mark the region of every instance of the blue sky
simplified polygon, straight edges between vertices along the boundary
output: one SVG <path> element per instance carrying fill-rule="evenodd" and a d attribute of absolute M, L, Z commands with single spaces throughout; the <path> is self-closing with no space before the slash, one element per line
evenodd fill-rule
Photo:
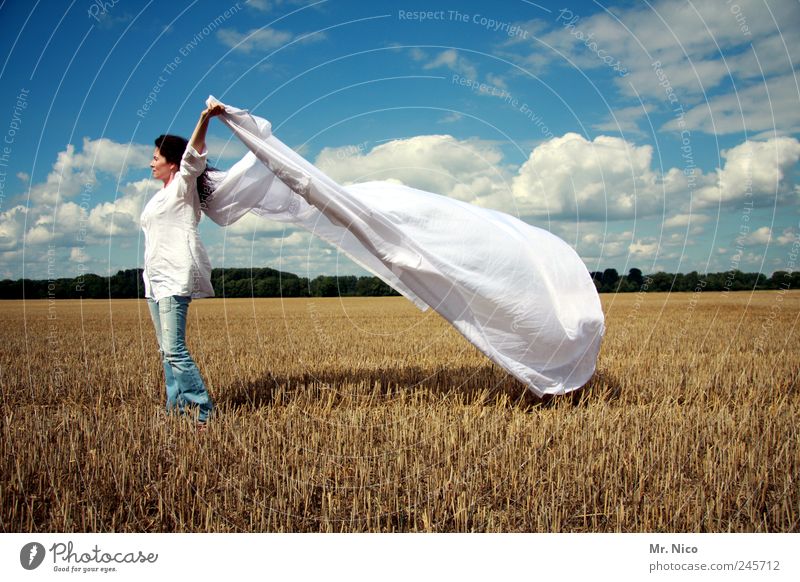
<path fill-rule="evenodd" d="M 119 1 L 27 2 L 6 0 L 0 4 L 0 135 L 0 278 L 50 278 L 90 272 L 104 274 L 142 265 L 143 244 L 138 219 L 144 204 L 160 187 L 147 170 L 154 137 L 165 132 L 190 135 L 208 94 L 271 120 L 275 135 L 343 184 L 385 178 L 510 213 L 561 236 L 577 250 L 590 270 L 639 268 L 646 272 L 772 271 L 796 268 L 799 226 L 797 173 L 800 156 L 800 83 L 795 75 L 800 51 L 800 5 L 796 2 L 733 1 L 653 2 L 471 2 L 241 1 L 151 2 Z M 204 218 L 200 230 L 214 267 L 268 266 L 302 274 L 364 274 L 355 264 L 307 234 L 252 216 L 224 230 Z M 209 130 L 210 163 L 225 169 L 246 151 L 217 120 Z"/>

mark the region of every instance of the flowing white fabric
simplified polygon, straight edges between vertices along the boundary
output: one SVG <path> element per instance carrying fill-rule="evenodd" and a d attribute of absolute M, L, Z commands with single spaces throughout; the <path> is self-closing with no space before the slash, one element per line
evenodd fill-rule
<path fill-rule="evenodd" d="M 230 225 L 250 211 L 265 218 L 302 227 L 335 246 L 363 268 L 376 275 L 422 309 L 433 308 L 488 357 L 526 384 L 536 395 L 561 394 L 578 388 L 587 382 L 594 371 L 604 330 L 604 318 L 597 292 L 584 263 L 567 243 L 545 230 L 528 225 L 515 217 L 402 185 L 378 181 L 341 186 L 272 135 L 270 122 L 227 104 L 220 118 L 251 151 L 228 171 L 212 176 L 218 185 L 207 203 L 206 214 L 220 225 Z M 212 95 L 207 104 L 220 103 Z"/>

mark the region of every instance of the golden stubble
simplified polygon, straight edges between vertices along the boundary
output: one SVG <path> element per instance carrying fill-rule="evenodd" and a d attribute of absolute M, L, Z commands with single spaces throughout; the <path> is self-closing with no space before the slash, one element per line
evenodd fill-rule
<path fill-rule="evenodd" d="M 1 526 L 3 531 L 125 532 L 386 531 L 594 532 L 601 531 L 798 531 L 800 495 L 798 359 L 796 347 L 800 292 L 603 295 L 607 329 L 595 376 L 581 392 L 542 401 L 488 360 L 433 311 L 421 313 L 403 298 L 219 299 L 192 302 L 187 333 L 190 347 L 218 407 L 208 432 L 197 434 L 190 420 L 164 416 L 162 370 L 149 313 L 143 300 L 0 302 L 2 410 Z"/>

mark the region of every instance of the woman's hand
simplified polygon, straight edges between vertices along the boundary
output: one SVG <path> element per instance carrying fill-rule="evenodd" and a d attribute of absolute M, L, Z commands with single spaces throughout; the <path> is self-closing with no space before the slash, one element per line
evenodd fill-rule
<path fill-rule="evenodd" d="M 203 110 L 201 117 L 205 118 L 209 118 L 220 115 L 225 112 L 225 106 L 219 103 L 215 103 L 215 104 Z"/>

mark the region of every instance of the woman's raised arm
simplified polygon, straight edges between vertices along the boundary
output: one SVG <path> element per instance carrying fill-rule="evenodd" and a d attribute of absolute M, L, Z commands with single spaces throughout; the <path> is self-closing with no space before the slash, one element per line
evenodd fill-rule
<path fill-rule="evenodd" d="M 193 133 L 189 141 L 189 145 L 196 150 L 197 154 L 202 154 L 205 147 L 205 138 L 210 118 L 218 115 L 224 112 L 224 106 L 220 104 L 215 104 L 212 106 L 208 107 L 202 111 L 200 117 Z"/>

